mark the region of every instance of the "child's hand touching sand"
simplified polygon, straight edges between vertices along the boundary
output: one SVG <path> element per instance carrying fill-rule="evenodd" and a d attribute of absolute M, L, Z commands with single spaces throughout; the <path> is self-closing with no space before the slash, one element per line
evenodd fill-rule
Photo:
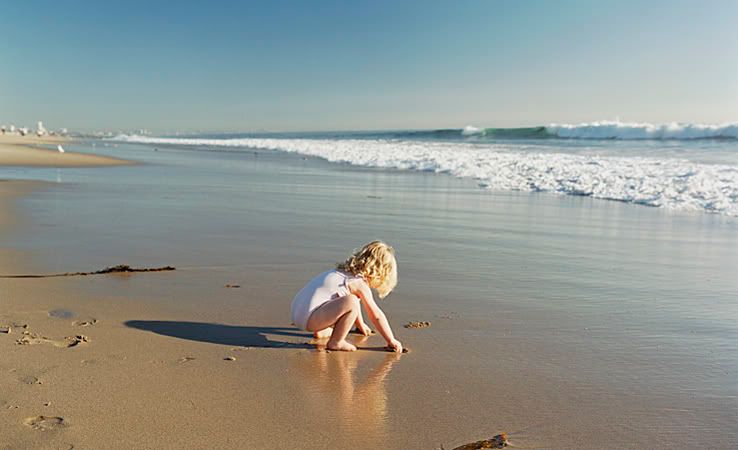
<path fill-rule="evenodd" d="M 373 334 L 373 332 L 369 327 L 367 324 L 362 321 L 358 321 L 360 322 L 357 322 L 357 331 L 364 336 L 369 336 Z"/>
<path fill-rule="evenodd" d="M 401 342 L 396 339 L 392 339 L 392 340 L 388 345 L 388 347 L 394 349 L 395 352 L 400 354 L 403 352 L 403 348 Z"/>

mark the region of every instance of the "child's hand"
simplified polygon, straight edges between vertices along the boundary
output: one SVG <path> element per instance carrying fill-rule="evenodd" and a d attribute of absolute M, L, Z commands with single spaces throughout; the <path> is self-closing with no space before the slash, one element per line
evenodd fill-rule
<path fill-rule="evenodd" d="M 397 353 L 402 353 L 403 349 L 401 342 L 396 339 L 393 339 L 388 345 L 388 347 L 392 348 Z"/>
<path fill-rule="evenodd" d="M 361 334 L 365 336 L 369 336 L 373 334 L 373 331 L 369 328 L 367 324 L 363 322 L 360 322 L 357 327 L 357 329 Z"/>

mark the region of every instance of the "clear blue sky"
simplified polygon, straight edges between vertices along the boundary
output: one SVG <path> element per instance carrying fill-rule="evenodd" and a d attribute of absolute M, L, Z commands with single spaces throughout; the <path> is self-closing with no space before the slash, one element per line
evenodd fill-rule
<path fill-rule="evenodd" d="M 738 1 L 395 1 L 271 1 L 256 2 L 160 2 L 26 1 L 4 2 L 0 9 L 0 122 L 32 125 L 41 118 L 48 126 L 83 130 L 146 128 L 157 131 L 226 130 L 300 130 L 421 128 L 477 126 L 517 126 L 620 118 L 629 121 L 738 122 Z"/>

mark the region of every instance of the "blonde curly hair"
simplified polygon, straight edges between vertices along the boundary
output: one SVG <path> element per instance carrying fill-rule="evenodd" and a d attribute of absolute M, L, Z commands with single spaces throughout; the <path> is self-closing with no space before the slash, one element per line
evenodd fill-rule
<path fill-rule="evenodd" d="M 393 248 L 382 241 L 374 241 L 365 245 L 360 249 L 356 251 L 343 262 L 336 264 L 337 269 L 346 273 L 362 277 L 370 287 L 376 290 L 380 298 L 385 298 L 395 287 L 397 283 L 397 264 Z"/>

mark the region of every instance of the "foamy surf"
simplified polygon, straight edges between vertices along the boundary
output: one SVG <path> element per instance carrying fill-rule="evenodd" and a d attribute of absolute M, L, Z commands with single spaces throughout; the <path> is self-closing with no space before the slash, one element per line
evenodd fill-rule
<path fill-rule="evenodd" d="M 501 191 L 532 191 L 584 196 L 685 211 L 702 211 L 738 216 L 738 166 L 719 164 L 703 164 L 682 159 L 639 157 L 596 156 L 565 153 L 542 152 L 539 148 L 522 145 L 419 141 L 384 139 L 318 139 L 252 138 L 217 139 L 185 138 L 165 138 L 120 135 L 116 139 L 121 141 L 161 145 L 165 144 L 227 148 L 260 148 L 319 157 L 329 161 L 362 166 L 442 173 L 478 180 L 480 186 Z"/>

